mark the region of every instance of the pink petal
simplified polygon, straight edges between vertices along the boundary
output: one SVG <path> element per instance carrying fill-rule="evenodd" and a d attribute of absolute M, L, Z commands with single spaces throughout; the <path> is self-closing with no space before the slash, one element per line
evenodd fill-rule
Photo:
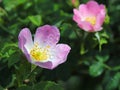
<path fill-rule="evenodd" d="M 34 64 L 40 67 L 48 69 L 51 69 L 52 65 L 52 62 L 49 61 L 47 62 L 42 63 L 44 62 L 35 62 Z"/>
<path fill-rule="evenodd" d="M 34 42 L 38 42 L 40 46 L 42 44 L 43 45 L 47 45 L 45 44 L 50 45 L 56 45 L 54 44 L 58 43 L 60 37 L 60 33 L 58 28 L 57 27 L 48 25 L 44 25 L 44 26 L 38 28 L 35 35 L 34 40 Z"/>
<path fill-rule="evenodd" d="M 85 4 L 81 4 L 79 7 L 79 11 L 81 18 L 85 17 L 89 15 L 89 12 L 87 6 Z"/>
<path fill-rule="evenodd" d="M 75 16 L 74 14 L 73 19 L 76 23 L 79 23 L 81 21 L 80 16 L 79 18 L 76 14 Z"/>
<path fill-rule="evenodd" d="M 75 9 L 73 9 L 74 15 L 75 15 L 80 18 L 81 18 L 79 10 Z"/>
<path fill-rule="evenodd" d="M 31 33 L 28 28 L 25 28 L 21 30 L 18 37 L 19 42 L 18 40 L 19 47 L 26 56 L 30 62 L 31 60 L 29 54 L 28 54 L 30 49 L 33 45 L 33 43 Z"/>
<path fill-rule="evenodd" d="M 104 21 L 104 17 L 100 15 L 97 16 L 96 25 L 95 24 L 94 28 L 95 31 L 99 31 L 103 28 L 101 27 Z"/>
<path fill-rule="evenodd" d="M 93 27 L 89 22 L 83 21 L 81 22 L 79 22 L 78 25 L 79 27 L 86 31 L 91 32 L 93 31 Z"/>
<path fill-rule="evenodd" d="M 105 10 L 103 14 L 103 10 L 102 12 L 98 14 L 96 22 L 96 26 L 95 24 L 94 29 L 97 31 L 99 31 L 103 28 L 101 27 L 104 22 L 105 16 Z"/>
<path fill-rule="evenodd" d="M 90 10 L 88 11 L 92 13 L 90 14 L 97 15 L 98 14 L 100 10 L 99 5 L 97 2 L 93 1 L 89 1 L 86 5 L 88 6 L 86 7 Z"/>
<path fill-rule="evenodd" d="M 104 16 L 106 15 L 106 11 L 105 6 L 101 4 L 100 7 L 100 11 L 101 15 L 105 15 Z"/>
<path fill-rule="evenodd" d="M 55 54 L 52 60 L 50 60 L 52 63 L 52 67 L 49 69 L 54 69 L 56 67 L 60 64 L 64 63 L 67 59 L 68 53 L 69 53 L 71 49 L 68 45 L 64 44 L 57 44 L 55 48 L 55 53 L 53 54 Z"/>
<path fill-rule="evenodd" d="M 30 48 L 31 48 L 33 44 L 32 37 L 31 33 L 28 28 L 25 28 L 21 30 L 18 37 L 19 40 L 18 45 L 19 43 L 19 48 L 24 52 L 25 47 L 28 51 Z"/>

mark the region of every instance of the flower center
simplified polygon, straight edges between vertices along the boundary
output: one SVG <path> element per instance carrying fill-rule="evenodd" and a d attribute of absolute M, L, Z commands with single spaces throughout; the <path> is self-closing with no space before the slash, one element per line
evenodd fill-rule
<path fill-rule="evenodd" d="M 44 61 L 48 59 L 49 58 L 48 49 L 51 47 L 49 46 L 45 46 L 47 47 L 40 48 L 37 43 L 35 44 L 34 45 L 30 52 L 31 57 L 36 61 Z"/>
<path fill-rule="evenodd" d="M 96 17 L 94 16 L 90 17 L 88 17 L 84 20 L 86 21 L 93 25 L 97 24 L 96 23 Z"/>

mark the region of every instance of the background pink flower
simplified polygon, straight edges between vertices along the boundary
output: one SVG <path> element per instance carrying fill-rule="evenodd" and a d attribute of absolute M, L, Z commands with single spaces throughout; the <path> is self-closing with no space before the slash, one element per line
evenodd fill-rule
<path fill-rule="evenodd" d="M 48 25 L 44 25 L 44 26 L 38 28 L 34 37 L 34 41 L 33 43 L 32 38 L 30 30 L 27 28 L 22 29 L 20 33 L 18 39 L 19 37 L 19 47 L 23 52 L 27 58 L 29 62 L 33 63 L 34 64 L 43 68 L 52 69 L 56 67 L 60 64 L 65 62 L 67 58 L 68 53 L 69 53 L 71 48 L 68 45 L 64 44 L 57 44 L 59 40 L 60 37 L 60 33 L 57 27 Z"/>
<path fill-rule="evenodd" d="M 102 25 L 104 21 L 106 13 L 105 6 L 101 4 L 99 5 L 97 2 L 93 1 L 89 1 L 89 2 L 85 4 L 81 4 L 78 9 L 73 9 L 74 15 L 73 16 L 73 20 L 77 23 L 80 28 L 86 31 L 90 32 L 94 32 L 102 30 Z"/>

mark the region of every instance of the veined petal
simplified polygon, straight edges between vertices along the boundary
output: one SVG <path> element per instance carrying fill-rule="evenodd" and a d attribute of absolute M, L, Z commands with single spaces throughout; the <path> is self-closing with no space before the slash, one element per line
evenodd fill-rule
<path fill-rule="evenodd" d="M 86 31 L 91 32 L 92 32 L 93 28 L 93 27 L 89 22 L 83 21 L 81 22 L 79 22 L 78 25 L 79 27 Z"/>
<path fill-rule="evenodd" d="M 33 45 L 32 36 L 30 30 L 27 28 L 25 28 L 21 30 L 18 37 L 19 40 L 18 45 L 19 43 L 19 47 L 24 53 L 25 49 L 26 48 L 28 52 Z"/>
<path fill-rule="evenodd" d="M 73 9 L 74 15 L 75 15 L 80 18 L 81 16 L 79 10 L 75 9 Z"/>
<path fill-rule="evenodd" d="M 19 34 L 18 39 L 19 40 L 18 43 L 19 47 L 25 55 L 30 63 L 31 61 L 31 59 L 29 53 L 30 49 L 33 45 L 33 43 L 31 33 L 28 28 L 25 28 L 21 30 Z"/>
<path fill-rule="evenodd" d="M 53 64 L 49 61 L 47 62 L 42 63 L 44 62 L 36 62 L 32 64 L 34 64 L 40 67 L 48 69 L 51 69 L 52 65 Z"/>
<path fill-rule="evenodd" d="M 33 61 L 33 60 L 30 55 L 26 48 L 25 47 L 23 54 L 24 52 L 24 54 L 29 62 L 32 63 Z"/>
<path fill-rule="evenodd" d="M 99 4 L 97 2 L 93 1 L 89 1 L 86 5 L 89 10 L 89 13 L 90 11 L 93 15 L 97 15 L 99 13 L 100 9 Z"/>
<path fill-rule="evenodd" d="M 54 69 L 56 67 L 60 64 L 64 63 L 67 59 L 67 57 L 71 49 L 67 44 L 57 44 L 55 48 L 54 47 L 55 52 L 54 50 L 52 58 L 48 61 L 51 61 L 52 65 L 50 69 Z"/>
<path fill-rule="evenodd" d="M 96 25 L 94 26 L 94 30 L 99 31 L 103 28 L 101 27 L 104 21 L 105 17 L 105 15 L 102 15 L 101 13 L 97 16 Z"/>
<path fill-rule="evenodd" d="M 76 14 L 75 16 L 74 14 L 73 19 L 76 23 L 79 23 L 80 21 L 80 16 L 79 18 Z"/>
<path fill-rule="evenodd" d="M 38 28 L 35 35 L 34 39 L 34 43 L 35 42 L 39 43 L 39 45 L 44 45 L 42 46 L 47 45 L 51 45 L 49 46 L 54 45 L 57 43 L 58 43 L 60 37 L 60 33 L 58 28 L 54 26 L 46 25 L 43 26 Z"/>
<path fill-rule="evenodd" d="M 105 6 L 101 4 L 100 7 L 100 12 L 102 15 L 106 15 L 106 11 Z"/>
<path fill-rule="evenodd" d="M 79 13 L 81 17 L 81 18 L 85 17 L 89 15 L 89 11 L 86 5 L 85 4 L 81 4 L 79 7 Z"/>

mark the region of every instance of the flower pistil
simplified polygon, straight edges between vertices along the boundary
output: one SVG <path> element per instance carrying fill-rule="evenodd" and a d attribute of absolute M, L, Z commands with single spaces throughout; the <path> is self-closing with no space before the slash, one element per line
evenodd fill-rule
<path fill-rule="evenodd" d="M 94 16 L 90 17 L 86 17 L 85 20 L 86 21 L 93 25 L 93 27 L 96 23 L 96 17 Z"/>
<path fill-rule="evenodd" d="M 36 61 L 44 61 L 48 59 L 50 55 L 49 54 L 49 50 L 47 50 L 51 47 L 49 46 L 47 46 L 43 48 L 44 47 L 40 48 L 38 44 L 39 43 L 35 43 L 33 47 L 30 52 L 31 57 Z"/>

